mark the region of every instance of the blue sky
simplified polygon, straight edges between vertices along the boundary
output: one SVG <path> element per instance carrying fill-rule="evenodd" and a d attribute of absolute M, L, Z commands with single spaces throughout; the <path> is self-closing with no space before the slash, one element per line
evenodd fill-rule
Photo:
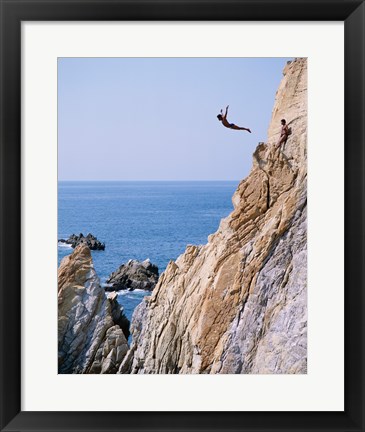
<path fill-rule="evenodd" d="M 59 58 L 58 64 L 58 180 L 239 180 L 247 175 L 252 165 L 252 154 L 258 142 L 265 141 L 276 91 L 282 77 L 282 71 L 289 58 Z M 253 134 L 226 129 L 215 116 L 229 103 L 228 120 L 238 125 L 250 128 Z"/>

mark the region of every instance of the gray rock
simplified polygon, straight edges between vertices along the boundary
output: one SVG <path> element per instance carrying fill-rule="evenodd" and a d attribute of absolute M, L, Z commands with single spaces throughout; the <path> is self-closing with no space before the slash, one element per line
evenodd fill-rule
<path fill-rule="evenodd" d="M 96 237 L 89 233 L 85 236 L 81 233 L 78 235 L 73 234 L 67 239 L 59 239 L 58 241 L 61 243 L 65 243 L 71 245 L 73 249 L 74 248 L 81 244 L 86 244 L 89 248 L 91 250 L 105 250 L 105 243 L 101 243 Z"/>
<path fill-rule="evenodd" d="M 149 259 L 147 259 L 142 262 L 135 260 L 129 260 L 126 264 L 122 264 L 117 270 L 110 275 L 107 281 L 108 286 L 104 289 L 108 291 L 131 290 L 139 289 L 152 291 L 158 281 L 159 275 L 158 267 L 151 263 Z"/>

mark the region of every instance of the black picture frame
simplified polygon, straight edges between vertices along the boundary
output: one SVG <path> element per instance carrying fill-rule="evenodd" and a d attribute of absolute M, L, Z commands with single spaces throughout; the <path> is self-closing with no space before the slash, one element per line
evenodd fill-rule
<path fill-rule="evenodd" d="M 0 0 L 1 34 L 0 130 L 1 134 L 0 158 L 1 202 L 0 231 L 1 244 L 0 253 L 1 300 L 0 323 L 0 380 L 1 407 L 0 430 L 5 431 L 153 431 L 296 431 L 364 431 L 364 301 L 364 154 L 365 6 L 363 1 L 353 0 L 278 0 L 230 0 L 226 1 L 208 0 L 76 0 Z M 344 21 L 345 27 L 345 275 L 345 412 L 29 412 L 21 411 L 21 240 L 21 21 L 41 21 L 60 21 L 177 20 L 312 21 Z"/>

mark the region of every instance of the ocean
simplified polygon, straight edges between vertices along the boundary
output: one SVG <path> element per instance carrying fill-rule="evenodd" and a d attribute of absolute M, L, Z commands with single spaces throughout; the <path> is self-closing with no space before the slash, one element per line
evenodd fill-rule
<path fill-rule="evenodd" d="M 58 183 L 58 238 L 66 239 L 72 234 L 92 234 L 106 245 L 104 251 L 92 251 L 94 267 L 103 285 L 110 274 L 130 259 L 144 260 L 148 258 L 157 265 L 161 275 L 170 260 L 174 260 L 185 251 L 187 244 L 206 244 L 208 236 L 216 231 L 222 218 L 226 217 L 233 209 L 231 198 L 238 185 L 238 181 L 174 181 L 92 182 L 69 182 Z M 130 320 L 134 309 L 149 292 L 138 290 L 132 292 L 119 290 L 118 301 L 123 307 L 127 316 Z M 58 244 L 58 259 L 60 264 L 61 259 L 74 251 L 71 247 Z"/>

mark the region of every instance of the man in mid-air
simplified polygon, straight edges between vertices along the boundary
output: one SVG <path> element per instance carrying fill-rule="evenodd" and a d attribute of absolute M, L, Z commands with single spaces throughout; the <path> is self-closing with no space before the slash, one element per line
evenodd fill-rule
<path fill-rule="evenodd" d="M 250 134 L 251 132 L 251 130 L 247 128 L 241 127 L 238 126 L 233 123 L 229 123 L 227 119 L 227 116 L 229 105 L 226 107 L 226 111 L 225 114 L 223 114 L 223 110 L 221 108 L 220 114 L 217 115 L 218 120 L 221 121 L 224 126 L 231 129 L 238 130 L 244 130 L 249 132 Z"/>

